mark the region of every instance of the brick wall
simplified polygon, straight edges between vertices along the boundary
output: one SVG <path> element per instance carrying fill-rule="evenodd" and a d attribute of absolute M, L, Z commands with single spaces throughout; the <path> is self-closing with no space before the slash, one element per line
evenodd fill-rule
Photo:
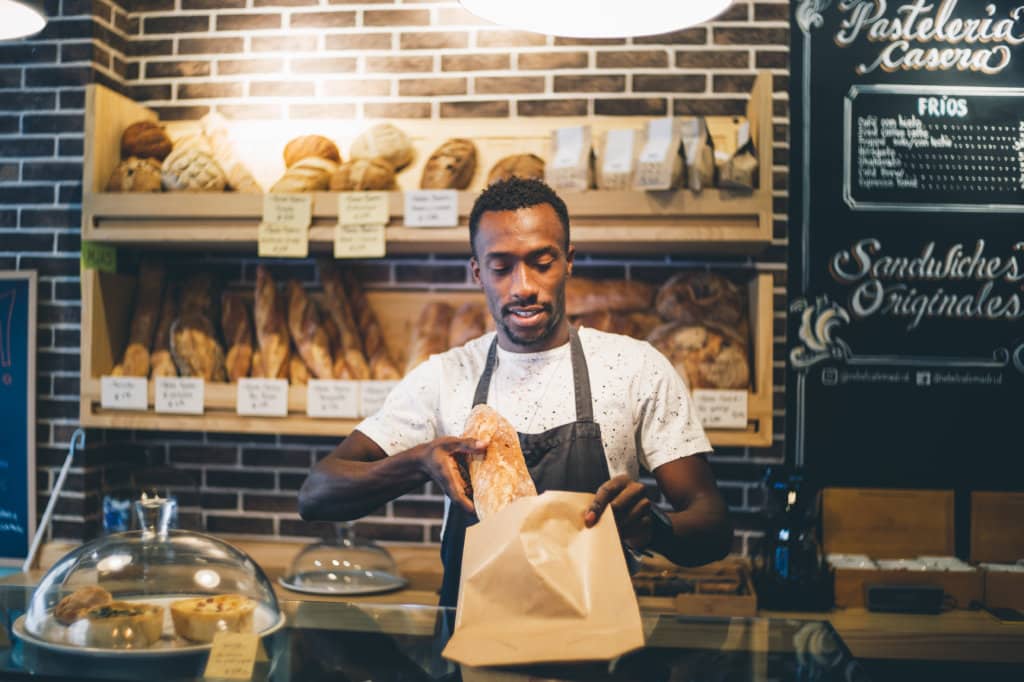
<path fill-rule="evenodd" d="M 736 551 L 747 551 L 749 540 L 757 536 L 758 484 L 764 465 L 782 461 L 783 307 L 785 301 L 788 2 L 735 2 L 728 12 L 708 25 L 661 36 L 619 40 L 570 40 L 509 31 L 478 21 L 452 1 L 242 0 L 144 0 L 118 5 L 65 0 L 48 2 L 52 22 L 41 36 L 0 48 L 0 267 L 41 270 L 39 489 L 44 499 L 77 415 L 79 309 L 77 267 L 83 83 L 95 80 L 116 88 L 157 111 L 164 120 L 195 119 L 214 108 L 229 117 L 255 119 L 524 117 L 531 116 L 740 114 L 757 68 L 773 69 L 775 77 L 775 166 L 776 226 L 772 248 L 755 259 L 716 256 L 637 258 L 581 255 L 580 272 L 661 280 L 674 268 L 697 265 L 776 273 L 775 443 L 768 449 L 719 448 L 712 460 L 738 525 Z M 294 494 L 310 465 L 332 448 L 333 441 L 204 433 L 108 432 L 89 433 L 90 449 L 72 478 L 68 500 L 61 502 L 55 534 L 82 538 L 97 531 L 100 487 L 120 485 L 140 461 L 171 468 L 179 477 L 186 521 L 214 532 L 300 536 L 317 532 L 294 514 Z M 415 542 L 437 540 L 441 498 L 429 488 L 392 503 L 360 524 L 362 533 L 382 539 Z M 374 287 L 469 285 L 464 260 L 439 254 L 363 264 L 363 273 Z M 255 260 L 246 255 L 215 257 L 240 287 L 252 284 Z M 317 281 L 312 263 L 274 264 L 310 283 Z"/>

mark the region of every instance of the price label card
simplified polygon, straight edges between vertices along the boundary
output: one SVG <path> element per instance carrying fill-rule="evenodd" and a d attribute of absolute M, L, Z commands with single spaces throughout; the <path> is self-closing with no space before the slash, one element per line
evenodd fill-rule
<path fill-rule="evenodd" d="M 238 633 L 222 631 L 215 633 L 211 650 L 204 673 L 204 678 L 238 680 L 250 680 L 252 676 L 257 654 L 259 647 L 259 639 L 255 633 Z"/>
<path fill-rule="evenodd" d="M 145 411 L 148 405 L 147 396 L 147 379 L 142 377 L 125 377 L 103 376 L 101 380 L 101 406 L 106 409 L 127 410 L 138 410 Z"/>
<path fill-rule="evenodd" d="M 635 131 L 630 129 L 618 129 L 607 132 L 605 156 L 603 163 L 603 173 L 608 174 L 615 174 L 630 173 L 632 166 Z"/>
<path fill-rule="evenodd" d="M 659 163 L 666 158 L 671 141 L 673 119 L 669 118 L 650 120 L 647 129 L 647 138 L 639 160 L 643 163 Z"/>
<path fill-rule="evenodd" d="M 373 224 L 386 225 L 390 220 L 388 192 L 344 192 L 339 195 L 339 223 L 343 225 L 364 225 Z"/>
<path fill-rule="evenodd" d="M 307 415 L 316 418 L 356 418 L 360 416 L 359 407 L 360 389 L 359 382 L 351 381 L 310 379 L 307 386 Z"/>
<path fill-rule="evenodd" d="M 584 138 L 584 129 L 580 126 L 561 128 L 556 131 L 556 150 L 552 165 L 554 169 L 573 167 L 578 163 L 583 150 Z"/>
<path fill-rule="evenodd" d="M 195 415 L 201 415 L 204 411 L 204 382 L 202 378 L 186 377 L 157 377 L 155 381 L 155 412 L 160 413 Z"/>
<path fill-rule="evenodd" d="M 258 257 L 300 258 L 308 257 L 309 249 L 309 240 L 308 227 L 300 227 L 284 224 L 263 222 L 258 227 Z"/>
<path fill-rule="evenodd" d="M 312 197 L 307 194 L 281 194 L 269 193 L 264 195 L 263 206 L 263 222 L 273 224 L 291 226 L 297 228 L 308 228 L 312 220 Z"/>
<path fill-rule="evenodd" d="M 404 225 L 410 227 L 454 227 L 458 225 L 458 194 L 456 190 L 416 190 L 405 192 L 405 206 Z"/>
<path fill-rule="evenodd" d="M 361 416 L 365 417 L 375 414 L 383 405 L 387 397 L 391 391 L 399 382 L 395 381 L 361 381 Z"/>
<path fill-rule="evenodd" d="M 288 412 L 288 381 L 283 379 L 239 378 L 237 388 L 236 410 L 238 415 L 247 416 L 257 416 L 286 417 Z"/>
<path fill-rule="evenodd" d="M 354 258 L 380 258 L 386 256 L 386 244 L 385 227 L 383 223 L 373 224 L 350 225 L 338 223 L 335 227 L 334 244 L 334 255 L 335 259 Z"/>
<path fill-rule="evenodd" d="M 87 241 L 83 241 L 81 245 L 80 258 L 83 269 L 92 269 L 110 273 L 116 273 L 117 269 L 117 251 L 115 246 Z"/>
<path fill-rule="evenodd" d="M 747 427 L 747 414 L 748 392 L 741 390 L 721 390 L 699 389 L 692 392 L 695 408 L 701 424 L 706 428 L 743 429 Z"/>

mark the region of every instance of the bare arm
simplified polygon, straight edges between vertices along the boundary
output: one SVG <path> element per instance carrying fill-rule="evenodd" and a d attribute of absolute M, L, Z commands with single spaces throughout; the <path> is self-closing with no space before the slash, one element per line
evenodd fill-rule
<path fill-rule="evenodd" d="M 609 480 L 596 493 L 594 503 L 584 520 L 592 526 L 606 507 L 610 506 L 615 514 L 621 537 L 631 546 L 638 549 L 649 546 L 679 565 L 700 565 L 723 558 L 731 550 L 732 528 L 727 508 L 718 489 L 710 466 L 703 454 L 672 460 L 653 471 L 659 487 L 675 511 L 667 514 L 673 526 L 670 534 L 654 533 L 649 503 L 642 484 L 622 475 Z"/>
<path fill-rule="evenodd" d="M 481 452 L 480 444 L 468 439 L 443 437 L 418 445 L 389 457 L 374 441 L 358 431 L 354 431 L 334 451 L 315 466 L 299 492 L 299 512 L 303 519 L 337 521 L 359 518 L 430 480 L 435 480 L 452 500 L 472 512 L 473 506 L 467 494 L 467 486 L 458 468 L 458 458 Z"/>

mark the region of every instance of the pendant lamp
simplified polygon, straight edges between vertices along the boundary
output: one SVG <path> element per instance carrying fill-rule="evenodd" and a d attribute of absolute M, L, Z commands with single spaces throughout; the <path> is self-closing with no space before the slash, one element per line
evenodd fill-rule
<path fill-rule="evenodd" d="M 41 3 L 33 0 L 0 0 L 0 41 L 15 39 L 30 36 L 42 30 L 46 23 L 46 16 Z"/>
<path fill-rule="evenodd" d="M 697 25 L 718 15 L 730 5 L 731 0 L 460 0 L 463 7 L 474 15 L 505 27 L 561 37 L 596 38 L 640 36 L 665 33 Z"/>

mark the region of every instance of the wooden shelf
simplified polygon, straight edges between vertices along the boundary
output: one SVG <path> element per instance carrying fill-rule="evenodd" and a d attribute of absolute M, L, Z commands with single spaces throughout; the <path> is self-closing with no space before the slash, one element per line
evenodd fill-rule
<path fill-rule="evenodd" d="M 134 281 L 131 277 L 88 270 L 82 274 L 83 315 L 82 328 L 82 366 L 80 419 L 83 426 L 122 429 L 279 434 L 311 436 L 346 436 L 359 420 L 317 419 L 306 416 L 306 392 L 304 386 L 294 386 L 289 389 L 288 416 L 281 418 L 240 417 L 235 411 L 235 385 L 223 383 L 208 383 L 204 392 L 205 415 L 185 416 L 103 409 L 100 405 L 100 377 L 110 372 L 125 345 Z M 712 444 L 723 446 L 769 446 L 772 439 L 772 280 L 770 274 L 758 274 L 749 283 L 750 318 L 752 333 L 753 387 L 748 396 L 748 426 L 739 430 L 708 430 Z M 382 325 L 389 348 L 407 348 L 411 327 L 421 306 L 430 301 L 443 300 L 456 306 L 467 300 L 482 300 L 482 294 L 474 291 L 368 291 L 367 296 Z M 150 381 L 149 402 L 153 405 L 154 385 Z"/>
<path fill-rule="evenodd" d="M 772 235 L 772 184 L 771 73 L 759 73 L 749 100 L 747 116 L 760 158 L 758 189 L 751 191 L 710 189 L 697 193 L 687 190 L 658 192 L 597 190 L 564 194 L 572 221 L 573 242 L 585 252 L 614 253 L 686 252 L 755 253 L 769 245 Z M 109 193 L 101 191 L 119 159 L 120 133 L 127 125 L 142 119 L 156 119 L 152 111 L 99 85 L 87 86 L 82 238 L 88 240 L 128 245 L 256 251 L 256 231 L 262 212 L 262 196 L 230 193 Z M 587 123 L 596 133 L 629 125 L 639 128 L 646 119 L 615 117 L 578 118 L 478 119 L 403 121 L 402 126 L 415 144 L 415 162 L 398 175 L 399 190 L 417 189 L 423 166 L 433 148 L 451 136 L 470 136 L 477 145 L 479 161 L 473 184 L 459 195 L 460 226 L 451 228 L 403 228 L 403 191 L 391 192 L 391 222 L 387 230 L 387 253 L 468 253 L 467 216 L 491 165 L 505 154 L 531 152 L 547 158 L 550 132 L 557 127 Z M 284 172 L 280 151 L 292 136 L 316 131 L 337 141 L 342 149 L 369 121 L 235 122 L 232 129 L 241 157 L 266 188 Z M 333 242 L 333 226 L 337 221 L 337 196 L 327 192 L 314 194 L 314 219 L 309 236 L 313 251 L 329 251 Z M 713 133 L 724 135 L 734 132 L 737 121 L 730 117 L 709 117 L 708 124 Z M 172 138 L 197 131 L 196 122 L 168 123 Z"/>

